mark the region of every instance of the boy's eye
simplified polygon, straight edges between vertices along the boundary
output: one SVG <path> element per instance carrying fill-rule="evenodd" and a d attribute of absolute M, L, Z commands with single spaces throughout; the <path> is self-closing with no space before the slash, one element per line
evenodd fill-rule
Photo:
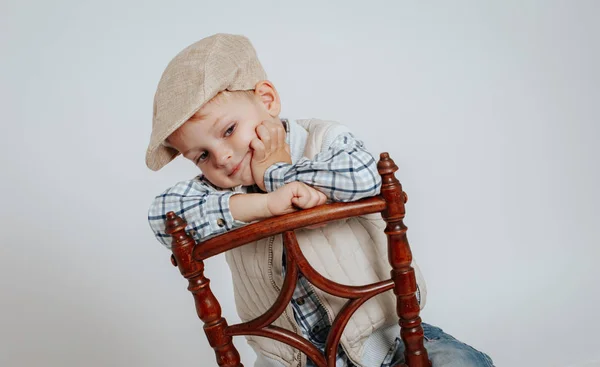
<path fill-rule="evenodd" d="M 234 124 L 228 128 L 225 132 L 225 137 L 230 136 L 234 131 L 236 127 L 236 124 Z"/>
<path fill-rule="evenodd" d="M 196 160 L 196 164 L 197 164 L 201 163 L 207 159 L 208 155 L 209 154 L 205 151 L 200 154 L 200 155 Z"/>

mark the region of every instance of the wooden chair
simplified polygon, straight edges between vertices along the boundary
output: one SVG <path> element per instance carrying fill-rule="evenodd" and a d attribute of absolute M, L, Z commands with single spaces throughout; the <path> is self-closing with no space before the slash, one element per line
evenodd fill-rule
<path fill-rule="evenodd" d="M 406 234 L 407 229 L 403 222 L 407 197 L 394 173 L 398 168 L 387 153 L 382 153 L 377 167 L 382 179 L 381 195 L 349 203 L 334 203 L 263 220 L 210 239 L 198 244 L 185 232 L 186 222 L 172 212 L 167 213 L 167 233 L 173 237 L 171 260 L 174 266 L 178 266 L 182 274 L 189 282 L 188 290 L 193 294 L 198 316 L 204 323 L 204 329 L 209 342 L 215 351 L 218 367 L 242 367 L 239 354 L 232 342 L 232 336 L 245 335 L 263 336 L 283 342 L 303 352 L 319 367 L 334 367 L 336 354 L 342 332 L 353 313 L 366 301 L 377 294 L 393 289 L 396 296 L 401 338 L 405 346 L 405 364 L 398 366 L 417 367 L 431 366 L 427 353 L 423 345 L 423 331 L 419 314 L 420 310 L 416 295 L 416 281 L 414 271 L 411 266 L 412 256 Z M 385 231 L 388 241 L 388 258 L 392 268 L 389 280 L 362 286 L 349 286 L 337 283 L 325 278 L 315 271 L 302 254 L 298 245 L 294 230 L 312 225 L 380 211 L 387 224 Z M 267 312 L 253 320 L 230 326 L 222 316 L 220 305 L 210 288 L 210 281 L 205 277 L 203 260 L 254 241 L 282 233 L 286 254 L 286 273 L 282 290 L 277 300 Z M 325 356 L 307 340 L 289 331 L 270 324 L 280 316 L 291 300 L 299 271 L 314 285 L 327 293 L 349 299 L 333 322 L 326 343 Z"/>

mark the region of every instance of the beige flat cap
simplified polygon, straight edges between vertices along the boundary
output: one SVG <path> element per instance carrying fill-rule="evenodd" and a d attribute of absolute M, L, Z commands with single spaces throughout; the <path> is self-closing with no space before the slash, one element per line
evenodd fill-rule
<path fill-rule="evenodd" d="M 146 164 L 150 169 L 157 171 L 176 157 L 179 153 L 174 149 L 163 145 L 164 140 L 191 117 L 207 102 L 222 91 L 252 90 L 258 82 L 268 79 L 257 57 L 255 50 L 249 40 L 244 36 L 224 34 L 216 34 L 199 41 L 182 50 L 167 66 L 158 84 L 154 99 L 152 131 L 149 145 L 146 154 Z"/>

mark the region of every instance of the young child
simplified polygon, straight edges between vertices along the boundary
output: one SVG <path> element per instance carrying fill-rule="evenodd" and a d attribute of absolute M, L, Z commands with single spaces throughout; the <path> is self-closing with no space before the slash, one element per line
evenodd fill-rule
<path fill-rule="evenodd" d="M 152 134 L 146 157 L 148 167 L 156 171 L 180 154 L 198 166 L 202 173 L 193 179 L 180 182 L 155 198 L 149 210 L 149 223 L 158 240 L 169 249 L 172 240 L 165 232 L 166 213 L 172 211 L 187 220 L 187 232 L 200 241 L 255 221 L 321 205 L 328 201 L 352 201 L 378 194 L 381 184 L 375 160 L 360 141 L 343 125 L 328 121 L 279 119 L 281 102 L 275 86 L 268 80 L 252 46 L 244 36 L 216 34 L 191 45 L 182 51 L 169 63 L 158 85 L 154 102 Z M 389 277 L 383 219 L 377 214 L 330 223 L 323 227 L 297 230 L 298 240 L 304 254 L 314 267 L 325 276 L 341 283 L 358 285 L 375 282 Z M 386 292 L 365 303 L 355 314 L 344 331 L 337 354 L 337 366 L 393 366 L 403 361 L 403 344 L 400 340 L 393 293 Z M 276 236 L 226 252 L 226 258 L 232 272 L 237 311 L 244 322 L 261 315 L 272 305 L 280 290 L 285 270 L 281 236 Z M 323 351 L 332 319 L 345 302 L 316 289 L 304 278 L 300 276 L 291 304 L 274 324 L 302 335 Z M 423 324 L 426 346 L 433 366 L 493 366 L 490 358 L 431 325 Z M 257 354 L 256 366 L 315 366 L 303 353 L 282 343 L 259 337 L 246 337 Z M 417 267 L 418 297 L 422 309 L 426 296 L 425 285 Z"/>

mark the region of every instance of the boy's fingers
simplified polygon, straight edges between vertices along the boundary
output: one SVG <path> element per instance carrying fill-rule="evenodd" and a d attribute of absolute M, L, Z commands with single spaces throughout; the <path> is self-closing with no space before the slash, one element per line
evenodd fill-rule
<path fill-rule="evenodd" d="M 300 182 L 296 182 L 289 188 L 293 189 L 291 193 L 293 196 L 291 200 L 292 204 L 299 208 L 306 209 L 314 207 L 325 203 L 327 198 L 324 194 L 317 190 L 311 187 Z"/>
<path fill-rule="evenodd" d="M 254 138 L 250 143 L 250 147 L 253 151 L 253 155 L 251 159 L 260 161 L 264 159 L 265 157 L 265 148 L 263 142 L 257 138 Z"/>
<path fill-rule="evenodd" d="M 305 185 L 298 185 L 295 198 L 296 200 L 296 205 L 302 208 L 306 208 L 307 204 L 310 199 L 310 193 Z"/>
<path fill-rule="evenodd" d="M 293 193 L 292 203 L 296 206 L 300 208 L 304 208 L 305 207 L 306 199 L 306 188 L 302 185 L 297 185 Z"/>
<path fill-rule="evenodd" d="M 326 198 L 324 194 L 317 190 L 313 188 L 310 188 L 310 195 L 311 195 L 309 203 L 310 207 L 315 207 L 320 205 L 324 203 Z"/>
<path fill-rule="evenodd" d="M 308 206 L 309 208 L 313 208 L 318 205 L 319 205 L 319 197 L 318 195 L 313 193 L 310 197 L 310 203 L 309 201 Z"/>
<path fill-rule="evenodd" d="M 277 128 L 278 145 L 279 147 L 284 146 L 285 146 L 286 142 L 285 143 L 286 134 L 285 130 L 282 125 L 278 130 Z"/>
<path fill-rule="evenodd" d="M 318 201 L 317 205 L 321 205 L 325 204 L 325 203 L 327 199 L 326 195 L 321 192 L 317 190 L 318 196 Z"/>
<path fill-rule="evenodd" d="M 318 205 L 319 199 L 318 193 L 313 189 L 311 189 L 310 195 L 310 199 L 309 203 L 310 207 L 314 207 Z"/>
<path fill-rule="evenodd" d="M 322 193 L 321 193 L 317 190 L 311 187 L 307 187 L 307 199 L 305 203 L 305 207 L 303 208 L 311 208 L 320 205 L 320 204 L 322 200 Z"/>
<path fill-rule="evenodd" d="M 324 204 L 326 200 L 326 196 L 322 193 L 319 191 L 315 189 L 316 193 L 316 201 L 315 206 L 318 206 Z"/>
<path fill-rule="evenodd" d="M 307 185 L 300 182 L 293 182 L 290 186 L 292 198 L 290 200 L 292 205 L 300 209 L 307 209 L 315 207 L 326 203 L 327 198 L 325 194 Z"/>
<path fill-rule="evenodd" d="M 271 148 L 275 149 L 283 145 L 282 142 L 285 142 L 285 130 L 282 124 L 278 120 L 277 122 L 273 121 L 265 121 L 261 124 L 268 128 L 270 134 L 271 140 Z"/>
<path fill-rule="evenodd" d="M 263 123 L 259 125 L 258 125 L 256 129 L 257 134 L 259 139 L 263 142 L 265 149 L 265 151 L 270 151 L 271 147 L 271 135 L 268 128 Z"/>

